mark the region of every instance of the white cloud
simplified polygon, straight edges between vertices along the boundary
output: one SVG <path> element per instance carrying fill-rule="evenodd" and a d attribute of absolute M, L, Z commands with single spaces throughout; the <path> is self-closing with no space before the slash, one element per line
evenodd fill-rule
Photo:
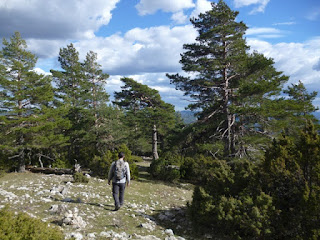
<path fill-rule="evenodd" d="M 192 12 L 190 17 L 198 17 L 198 16 L 200 13 L 204 13 L 212 9 L 212 6 L 210 1 L 206 0 L 197 0 L 195 9 L 192 11 L 194 12 Z"/>
<path fill-rule="evenodd" d="M 40 68 L 34 68 L 33 71 L 39 74 L 48 75 L 53 75 L 49 72 L 47 72 Z"/>
<path fill-rule="evenodd" d="M 13 35 L 12 29 L 21 33 L 24 38 L 32 37 L 42 39 L 65 39 L 88 38 L 93 37 L 95 31 L 99 29 L 103 25 L 108 24 L 112 16 L 111 12 L 115 7 L 119 0 L 93 0 L 89 1 L 85 0 L 52 0 L 48 1 L 38 0 L 1 0 L 0 7 L 0 33 L 1 37 L 7 37 Z"/>
<path fill-rule="evenodd" d="M 180 58 L 180 54 L 183 50 L 183 44 L 193 42 L 197 35 L 196 30 L 190 25 L 180 26 L 171 28 L 167 26 L 162 26 L 143 29 L 139 28 L 135 28 L 129 31 L 123 36 L 118 35 L 116 34 L 105 38 L 99 37 L 88 40 L 84 40 L 74 43 L 75 46 L 80 53 L 80 58 L 84 59 L 86 53 L 91 50 L 98 53 L 98 60 L 102 65 L 102 67 L 107 73 L 116 75 L 121 74 L 127 75 L 130 74 L 138 74 L 148 72 L 163 72 L 178 71 L 181 67 L 179 63 Z"/>
<path fill-rule="evenodd" d="M 184 11 L 181 11 L 174 13 L 171 18 L 172 20 L 178 24 L 183 24 L 187 22 L 188 18 L 183 12 Z"/>
<path fill-rule="evenodd" d="M 235 7 L 238 8 L 251 5 L 257 5 L 250 13 L 250 14 L 254 14 L 258 12 L 264 12 L 265 8 L 269 2 L 271 0 L 234 0 Z"/>
<path fill-rule="evenodd" d="M 318 61 L 313 67 L 313 70 L 320 71 L 320 57 Z"/>
<path fill-rule="evenodd" d="M 294 21 L 290 21 L 286 22 L 282 22 L 271 24 L 276 26 L 281 25 L 294 25 L 297 23 Z"/>
<path fill-rule="evenodd" d="M 160 0 L 162 1 L 156 0 L 158 1 L 152 0 L 140 0 L 140 1 L 136 6 L 137 9 L 140 15 L 143 15 L 152 14 L 159 10 L 162 10 L 166 12 L 177 12 L 182 10 L 185 9 L 194 7 L 193 1 L 191 0 L 173 0 L 175 1 L 169 0 Z"/>
<path fill-rule="evenodd" d="M 260 38 L 276 38 L 283 37 L 285 32 L 275 28 L 249 28 L 246 32 L 246 36 L 254 36 Z"/>
<path fill-rule="evenodd" d="M 291 78 L 290 79 L 289 83 L 295 83 L 300 80 L 306 85 L 315 86 L 319 89 L 320 72 L 315 70 L 313 67 L 318 63 L 320 54 L 320 37 L 317 37 L 313 39 L 302 43 L 284 43 L 272 44 L 265 41 L 254 39 L 247 39 L 248 44 L 252 50 L 256 50 L 261 53 L 263 53 L 266 57 L 270 57 L 274 59 L 277 70 L 282 71 Z"/>

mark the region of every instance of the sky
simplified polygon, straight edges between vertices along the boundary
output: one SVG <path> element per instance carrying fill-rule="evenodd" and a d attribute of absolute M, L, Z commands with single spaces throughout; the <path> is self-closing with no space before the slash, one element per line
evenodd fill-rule
<path fill-rule="evenodd" d="M 52 0 L 48 1 L 38 0 L 0 0 L 0 37 L 8 39 L 17 31 L 21 33 L 22 37 L 27 42 L 28 50 L 37 55 L 38 59 L 35 70 L 46 74 L 50 73 L 50 69 L 60 69 L 58 60 L 59 50 L 72 42 L 79 53 L 81 62 L 89 51 L 95 51 L 98 55 L 98 61 L 104 72 L 110 75 L 107 81 L 106 90 L 111 96 L 111 101 L 114 91 L 120 91 L 121 77 L 130 77 L 139 82 L 159 91 L 163 100 L 174 105 L 176 110 L 182 110 L 190 103 L 187 97 L 175 88 L 166 77 L 166 73 L 181 73 L 180 55 L 183 51 L 183 44 L 194 43 L 197 36 L 197 32 L 190 23 L 190 18 L 197 17 L 200 12 L 206 12 L 212 8 L 211 3 L 217 0 L 199 0 Z M 291 78 L 286 85 L 296 84 L 299 80 L 303 82 L 308 91 L 320 91 L 320 0 L 224 0 L 232 10 L 240 11 L 236 21 L 243 21 L 248 27 L 245 37 L 251 51 L 257 51 L 274 60 L 276 69 Z M 313 104 L 320 107 L 320 93 Z"/>

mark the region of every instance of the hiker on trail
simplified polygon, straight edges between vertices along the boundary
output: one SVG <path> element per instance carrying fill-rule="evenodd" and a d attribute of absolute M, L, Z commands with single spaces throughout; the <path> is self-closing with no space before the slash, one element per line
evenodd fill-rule
<path fill-rule="evenodd" d="M 108 176 L 108 184 L 110 185 L 111 179 L 112 181 L 112 191 L 115 204 L 115 211 L 119 210 L 122 205 L 123 207 L 124 201 L 124 197 L 125 187 L 130 185 L 130 170 L 128 162 L 125 162 L 124 159 L 125 155 L 122 152 L 118 154 L 118 160 L 113 162 L 111 165 Z"/>

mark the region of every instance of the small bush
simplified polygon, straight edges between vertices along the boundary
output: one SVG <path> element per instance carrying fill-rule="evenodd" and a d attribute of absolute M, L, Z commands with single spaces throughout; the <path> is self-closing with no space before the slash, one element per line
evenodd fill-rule
<path fill-rule="evenodd" d="M 158 159 L 153 161 L 150 166 L 150 173 L 152 176 L 153 177 L 157 179 L 166 181 L 173 182 L 179 179 L 180 179 L 180 171 L 178 166 L 170 165 L 165 159 L 161 158 Z"/>
<path fill-rule="evenodd" d="M 41 221 L 41 220 L 33 218 L 24 213 L 15 214 L 6 207 L 0 210 L 0 239 L 3 240 L 21 240 L 19 239 L 28 240 L 40 239 L 43 240 L 61 240 L 65 238 L 62 233 L 58 228 L 49 227 L 47 223 Z"/>
<path fill-rule="evenodd" d="M 79 172 L 77 172 L 73 174 L 74 182 L 79 183 L 87 183 L 89 182 L 89 178 L 86 177 L 86 176 Z"/>
<path fill-rule="evenodd" d="M 94 157 L 89 166 L 90 170 L 91 170 L 93 175 L 96 176 L 106 179 L 108 178 L 109 169 L 113 160 L 113 153 L 110 151 L 108 151 L 105 155 L 101 157 L 99 156 L 94 156 Z"/>

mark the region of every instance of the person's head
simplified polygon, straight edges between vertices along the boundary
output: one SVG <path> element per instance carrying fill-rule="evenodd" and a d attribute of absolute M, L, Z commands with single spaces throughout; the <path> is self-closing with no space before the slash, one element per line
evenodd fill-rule
<path fill-rule="evenodd" d="M 118 155 L 119 159 L 122 158 L 126 157 L 124 156 L 126 155 L 122 152 L 121 151 Z"/>

